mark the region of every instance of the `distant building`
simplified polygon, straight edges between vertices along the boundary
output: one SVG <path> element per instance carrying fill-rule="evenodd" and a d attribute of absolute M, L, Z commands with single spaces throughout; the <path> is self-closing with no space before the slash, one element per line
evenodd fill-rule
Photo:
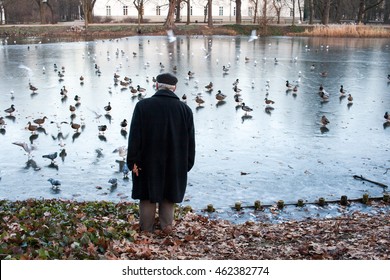
<path fill-rule="evenodd" d="M 94 17 L 100 17 L 100 21 L 111 21 L 115 22 L 137 20 L 138 18 L 138 12 L 133 3 L 133 0 L 97 0 L 93 11 Z M 292 23 L 293 11 L 292 3 L 295 2 L 295 23 L 299 22 L 300 9 L 298 7 L 298 2 L 304 2 L 302 1 L 275 0 L 258 0 L 258 11 L 256 17 L 258 23 L 263 17 L 264 10 L 263 7 L 264 1 L 267 2 L 266 16 L 268 21 L 277 23 L 277 8 L 280 12 L 280 23 Z M 164 22 L 168 12 L 168 0 L 144 0 L 144 6 L 143 17 L 145 22 Z M 213 0 L 213 5 L 212 10 L 214 22 L 235 22 L 236 14 L 236 3 L 232 0 Z M 190 8 L 190 22 L 204 22 L 208 20 L 205 16 L 207 12 L 207 0 L 192 0 Z M 253 0 L 242 0 L 241 12 L 242 18 L 242 22 L 253 22 L 255 15 L 255 4 Z M 183 2 L 180 6 L 180 22 L 187 22 L 187 4 Z M 301 8 L 302 13 L 303 15 L 303 6 Z"/>

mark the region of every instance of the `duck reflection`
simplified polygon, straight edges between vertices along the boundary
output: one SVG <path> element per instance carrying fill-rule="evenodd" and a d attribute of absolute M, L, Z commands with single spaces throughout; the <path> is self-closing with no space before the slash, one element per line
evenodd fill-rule
<path fill-rule="evenodd" d="M 65 159 L 65 158 L 67 155 L 67 153 L 65 149 L 62 149 L 60 153 L 59 154 L 59 155 L 62 160 L 63 163 Z"/>
<path fill-rule="evenodd" d="M 53 162 L 51 163 L 46 167 L 53 169 L 54 169 L 58 171 L 59 167 L 58 165 Z"/>
<path fill-rule="evenodd" d="M 4 128 L 1 128 L 0 130 L 0 134 L 5 135 L 6 131 Z"/>
<path fill-rule="evenodd" d="M 320 132 L 323 134 L 329 132 L 329 129 L 325 126 L 321 126 L 320 128 Z"/>
<path fill-rule="evenodd" d="M 39 135 L 37 134 L 31 134 L 31 136 L 29 138 L 31 144 L 33 144 L 33 142 L 37 139 Z"/>
<path fill-rule="evenodd" d="M 41 169 L 37 164 L 35 160 L 31 159 L 30 159 L 26 162 L 25 169 L 29 169 L 31 168 L 35 171 L 39 171 Z"/>
<path fill-rule="evenodd" d="M 5 116 L 5 118 L 13 122 L 15 122 L 16 118 L 16 117 L 12 115 L 9 115 Z"/>
<path fill-rule="evenodd" d="M 218 101 L 216 104 L 216 106 L 217 108 L 224 105 L 225 103 L 226 105 L 226 101 Z"/>
<path fill-rule="evenodd" d="M 385 129 L 389 127 L 390 127 L 390 122 L 387 121 L 383 123 L 383 128 Z"/>
<path fill-rule="evenodd" d="M 72 142 L 73 142 L 82 134 L 79 132 L 75 132 L 72 136 Z"/>
<path fill-rule="evenodd" d="M 244 115 L 240 118 L 242 119 L 242 123 L 244 123 L 244 121 L 252 119 L 252 116 L 250 115 Z"/>
<path fill-rule="evenodd" d="M 100 134 L 98 137 L 100 141 L 106 142 L 107 141 L 107 137 L 106 139 L 105 135 Z"/>
<path fill-rule="evenodd" d="M 122 136 L 126 139 L 127 137 L 128 132 L 125 130 L 121 129 L 121 132 L 120 132 Z"/>

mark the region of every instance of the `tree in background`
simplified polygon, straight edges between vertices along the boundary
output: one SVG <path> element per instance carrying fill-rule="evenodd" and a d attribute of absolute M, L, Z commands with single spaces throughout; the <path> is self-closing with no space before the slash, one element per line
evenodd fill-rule
<path fill-rule="evenodd" d="M 236 24 L 241 24 L 242 20 L 241 6 L 242 4 L 241 0 L 237 0 L 235 1 L 236 3 Z"/>
<path fill-rule="evenodd" d="M 145 1 L 143 0 L 133 0 L 134 7 L 135 7 L 138 13 L 138 24 L 142 23 L 143 22 L 144 8 Z"/>
<path fill-rule="evenodd" d="M 96 2 L 96 0 L 80 0 L 82 5 L 82 9 L 84 14 L 85 27 L 87 28 L 89 23 L 93 23 L 93 9 Z"/>
<path fill-rule="evenodd" d="M 164 24 L 165 27 L 169 28 L 169 29 L 174 27 L 174 24 L 175 20 L 174 20 L 176 4 L 176 0 L 169 0 L 169 4 L 168 13 L 166 20 Z"/>

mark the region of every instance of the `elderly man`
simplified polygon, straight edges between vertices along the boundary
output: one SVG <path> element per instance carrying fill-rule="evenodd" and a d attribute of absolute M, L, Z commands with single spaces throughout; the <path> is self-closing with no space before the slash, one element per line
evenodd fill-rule
<path fill-rule="evenodd" d="M 194 165 L 195 155 L 195 141 L 193 115 L 191 109 L 184 103 L 180 101 L 179 97 L 175 94 L 177 78 L 168 72 L 156 76 L 156 93 L 151 97 L 139 101 L 135 107 L 130 127 L 128 146 L 127 163 L 132 170 L 133 187 L 132 192 L 132 199 L 140 199 L 140 229 L 144 231 L 153 232 L 155 228 L 155 217 L 157 205 L 161 230 L 167 233 L 171 232 L 174 215 L 174 204 L 182 202 L 187 184 L 187 174 Z"/>

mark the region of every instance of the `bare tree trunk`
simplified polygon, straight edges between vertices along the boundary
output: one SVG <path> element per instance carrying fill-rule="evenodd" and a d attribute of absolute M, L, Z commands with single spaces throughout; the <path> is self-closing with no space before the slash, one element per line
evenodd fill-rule
<path fill-rule="evenodd" d="M 208 0 L 207 8 L 209 9 L 207 11 L 208 15 L 208 27 L 212 28 L 213 26 L 212 8 L 212 0 Z"/>
<path fill-rule="evenodd" d="M 263 1 L 262 16 L 262 21 L 261 23 L 264 27 L 267 26 L 267 0 L 265 0 Z"/>
<path fill-rule="evenodd" d="M 168 14 L 166 20 L 164 24 L 165 27 L 169 28 L 173 28 L 174 26 L 174 15 L 176 4 L 176 0 L 169 0 L 169 5 Z"/>
<path fill-rule="evenodd" d="M 177 1 L 176 6 L 176 17 L 175 22 L 181 22 L 181 12 L 180 8 L 181 2 L 183 0 L 177 0 L 176 3 Z"/>
<path fill-rule="evenodd" d="M 313 1 L 315 0 L 309 0 L 309 24 L 313 24 L 314 9 L 314 5 Z"/>
<path fill-rule="evenodd" d="M 189 25 L 190 23 L 190 15 L 191 11 L 190 0 L 187 0 L 187 20 L 186 25 Z"/>
<path fill-rule="evenodd" d="M 292 25 L 295 25 L 295 7 L 296 1 L 294 0 L 292 0 L 292 7 L 293 5 L 292 10 L 293 16 L 292 21 Z"/>
<path fill-rule="evenodd" d="M 241 0 L 236 0 L 236 24 L 241 24 L 242 20 L 241 9 Z"/>
<path fill-rule="evenodd" d="M 254 14 L 253 23 L 256 23 L 257 16 L 258 10 L 258 4 L 259 0 L 254 0 L 255 7 L 254 8 Z"/>
<path fill-rule="evenodd" d="M 322 19 L 322 24 L 327 25 L 329 22 L 329 16 L 331 0 L 326 0 L 324 6 L 323 14 Z"/>

